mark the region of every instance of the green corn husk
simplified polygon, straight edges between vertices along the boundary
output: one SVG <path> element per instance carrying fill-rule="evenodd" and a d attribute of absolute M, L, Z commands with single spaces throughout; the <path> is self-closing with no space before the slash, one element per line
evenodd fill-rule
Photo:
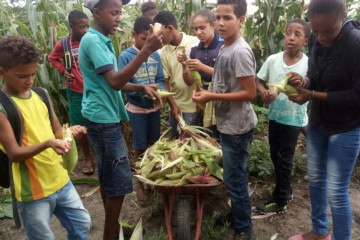
<path fill-rule="evenodd" d="M 171 180 L 180 179 L 189 172 L 187 171 L 181 171 L 183 172 L 179 172 L 165 175 L 166 177 L 167 178 Z"/>
<path fill-rule="evenodd" d="M 135 228 L 130 239 L 131 240 L 142 240 L 143 238 L 143 230 L 142 221 L 142 217 L 140 217 L 140 219 Z"/>
<path fill-rule="evenodd" d="M 284 93 L 289 96 L 294 97 L 298 96 L 299 94 L 296 89 L 292 86 L 288 84 L 287 83 L 289 79 L 292 76 L 286 75 L 285 75 L 282 80 L 278 83 L 272 84 L 269 83 L 267 84 L 270 89 L 275 89 L 272 91 L 276 93 L 277 91 L 280 92 Z"/>
<path fill-rule="evenodd" d="M 69 153 L 63 156 L 62 166 L 69 172 L 67 173 L 72 173 L 78 161 L 78 153 L 76 143 L 74 138 L 72 134 L 70 129 L 69 128 L 66 130 L 67 134 L 67 138 L 70 138 L 71 140 L 71 149 Z"/>

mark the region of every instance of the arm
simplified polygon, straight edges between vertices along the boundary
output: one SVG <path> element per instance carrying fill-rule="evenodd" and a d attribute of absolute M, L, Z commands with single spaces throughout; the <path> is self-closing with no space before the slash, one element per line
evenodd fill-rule
<path fill-rule="evenodd" d="M 150 85 L 134 84 L 128 83 L 124 85 L 121 90 L 125 92 L 141 92 L 146 95 L 154 101 L 156 106 L 157 105 L 160 104 L 161 107 L 162 105 L 162 98 L 158 95 L 157 90 L 157 88 L 158 84 L 148 84 Z"/>
<path fill-rule="evenodd" d="M 67 149 L 62 141 L 58 139 L 50 139 L 44 142 L 30 146 L 21 147 L 18 145 L 11 126 L 6 116 L 2 113 L 0 113 L 0 141 L 3 145 L 5 149 L 6 153 L 11 161 L 15 162 L 19 162 L 24 161 L 38 154 L 46 149 L 50 147 L 54 149 L 57 154 L 65 154 L 67 151 Z"/>
<path fill-rule="evenodd" d="M 193 94 L 193 98 L 194 102 L 202 104 L 211 101 L 232 101 L 236 102 L 243 101 L 253 101 L 256 97 L 256 90 L 255 77 L 253 76 L 247 76 L 245 77 L 238 77 L 237 79 L 240 83 L 242 90 L 234 92 L 226 93 L 215 93 L 207 91 L 201 91 Z"/>
<path fill-rule="evenodd" d="M 64 53 L 61 45 L 61 41 L 58 41 L 55 47 L 48 57 L 49 62 L 53 64 L 54 68 L 62 75 L 64 75 L 65 79 L 71 81 L 76 77 L 71 73 L 67 72 L 63 64 L 60 60 L 60 59 L 64 59 Z"/>
<path fill-rule="evenodd" d="M 189 69 L 189 70 L 193 70 L 200 71 L 208 75 L 213 75 L 214 69 L 214 68 L 204 64 L 199 60 L 197 59 L 188 59 L 186 62 Z"/>
<path fill-rule="evenodd" d="M 161 35 L 162 35 L 162 31 L 155 33 L 151 32 L 147 38 L 144 46 L 141 50 L 132 61 L 123 68 L 117 72 L 113 69 L 107 71 L 103 73 L 104 77 L 110 86 L 115 90 L 120 90 L 135 74 L 144 61 L 155 51 L 161 48 L 162 44 L 162 40 Z"/>
<path fill-rule="evenodd" d="M 159 55 L 157 55 L 158 57 L 158 64 L 157 73 L 155 77 L 155 83 L 159 84 L 158 85 L 158 89 L 163 90 L 165 89 L 165 81 L 163 68 L 161 60 Z"/>

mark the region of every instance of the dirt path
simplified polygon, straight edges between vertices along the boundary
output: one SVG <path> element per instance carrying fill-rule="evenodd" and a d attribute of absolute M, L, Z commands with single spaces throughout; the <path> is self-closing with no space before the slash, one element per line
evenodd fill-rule
<path fill-rule="evenodd" d="M 277 240 L 287 239 L 291 236 L 295 234 L 309 231 L 311 229 L 310 212 L 310 202 L 308 190 L 308 184 L 303 179 L 303 173 L 295 177 L 293 182 L 294 200 L 288 204 L 288 211 L 284 214 L 276 215 L 263 219 L 253 220 L 254 230 L 259 237 L 257 239 L 268 239 L 276 233 L 278 233 Z M 121 218 L 135 224 L 142 215 L 143 217 L 143 224 L 146 231 L 146 240 L 159 240 L 166 239 L 164 231 L 160 235 L 160 228 L 165 229 L 164 217 L 162 199 L 159 194 L 154 193 L 149 194 L 152 204 L 146 208 L 142 208 L 137 205 L 135 196 L 127 195 L 122 210 Z M 90 213 L 92 221 L 92 225 L 89 240 L 101 240 L 104 220 L 104 212 L 99 191 L 88 197 L 82 198 L 83 203 Z M 203 219 L 210 219 L 225 215 L 230 212 L 230 207 L 226 204 L 225 189 L 221 187 L 205 198 L 204 214 Z M 353 211 L 353 240 L 360 240 L 360 190 L 358 185 L 354 184 L 350 189 Z M 19 229 L 13 229 L 13 219 L 2 219 L 0 222 L 0 239 L 13 240 L 23 240 L 27 239 L 23 228 Z M 270 195 L 271 189 L 270 184 L 265 184 L 253 178 L 250 186 L 255 190 L 251 198 L 253 206 L 267 199 Z M 51 223 L 56 239 L 61 240 L 67 239 L 66 231 L 55 217 L 52 217 Z M 80 196 L 95 188 L 93 186 L 83 185 L 77 185 L 76 188 Z M 74 172 L 78 175 L 71 175 L 72 178 L 80 178 L 87 177 L 81 174 L 81 169 L 78 165 Z M 225 231 L 223 239 L 232 239 L 233 232 L 230 228 Z M 202 236 L 202 240 L 215 239 L 210 236 L 211 232 L 203 232 L 209 230 L 203 230 Z M 97 175 L 92 176 L 96 179 Z M 271 183 L 273 180 L 267 180 Z M 192 222 L 192 226 L 196 224 Z M 195 221 L 194 217 L 192 221 Z"/>

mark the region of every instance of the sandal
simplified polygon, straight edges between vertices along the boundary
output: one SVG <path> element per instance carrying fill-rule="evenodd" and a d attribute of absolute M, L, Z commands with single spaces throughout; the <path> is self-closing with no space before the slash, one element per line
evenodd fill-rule
<path fill-rule="evenodd" d="M 301 233 L 300 235 L 296 235 L 289 238 L 289 240 L 304 240 L 303 236 Z M 327 240 L 331 240 L 331 238 L 330 234 L 325 235 L 327 236 L 323 236 L 323 238 L 319 238 L 322 236 L 317 236 L 319 237 L 315 239 Z M 307 233 L 310 234 L 312 233 Z M 318 235 L 317 233 L 316 235 Z"/>
<path fill-rule="evenodd" d="M 94 166 L 93 164 L 89 165 L 85 165 L 87 164 L 83 165 L 82 169 L 82 173 L 86 175 L 90 175 L 94 174 Z M 84 169 L 87 169 L 87 171 L 84 171 Z"/>

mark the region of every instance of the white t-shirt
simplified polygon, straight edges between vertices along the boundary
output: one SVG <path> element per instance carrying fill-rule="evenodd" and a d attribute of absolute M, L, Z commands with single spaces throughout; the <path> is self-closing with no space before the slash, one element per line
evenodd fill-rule
<path fill-rule="evenodd" d="M 283 124 L 293 126 L 301 127 L 307 125 L 308 121 L 307 110 L 307 103 L 300 105 L 289 100 L 286 94 L 280 93 L 276 100 L 273 101 L 269 106 L 269 119 L 277 122 Z M 284 52 L 280 52 L 280 53 L 269 56 L 261 68 L 257 75 L 258 78 L 266 82 L 273 83 L 277 83 L 281 81 L 287 72 L 295 72 L 299 74 L 303 77 L 305 77 L 307 72 L 308 66 L 308 58 L 304 53 L 300 61 L 294 64 L 289 66 L 284 62 L 283 58 Z"/>

